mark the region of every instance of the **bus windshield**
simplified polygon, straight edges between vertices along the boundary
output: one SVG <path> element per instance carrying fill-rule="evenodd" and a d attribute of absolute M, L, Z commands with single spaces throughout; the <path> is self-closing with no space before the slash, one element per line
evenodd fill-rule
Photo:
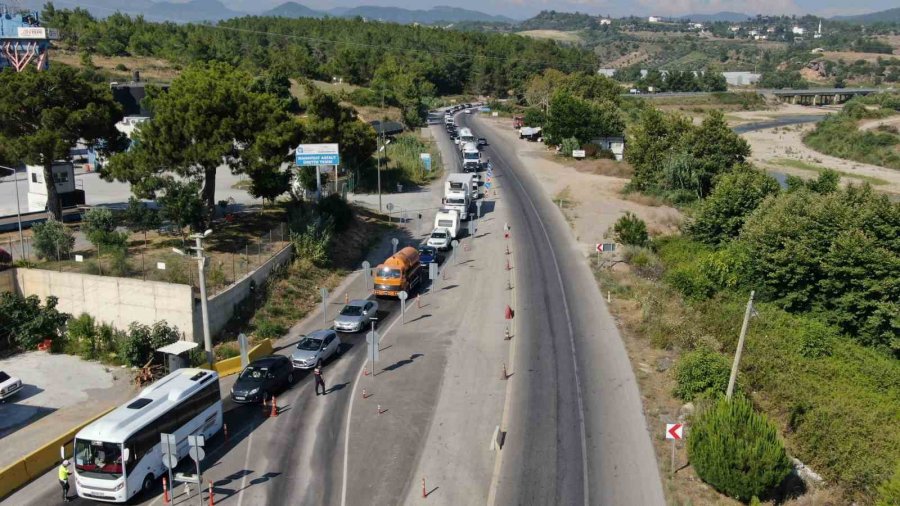
<path fill-rule="evenodd" d="M 106 479 L 115 479 L 121 477 L 123 472 L 122 461 L 122 448 L 120 444 L 97 441 L 91 441 L 76 439 L 75 444 L 75 468 L 81 474 L 87 477 Z"/>

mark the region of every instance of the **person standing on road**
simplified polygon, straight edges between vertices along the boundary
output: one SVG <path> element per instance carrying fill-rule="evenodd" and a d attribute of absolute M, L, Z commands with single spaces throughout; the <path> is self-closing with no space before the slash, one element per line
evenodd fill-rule
<path fill-rule="evenodd" d="M 322 374 L 321 367 L 317 365 L 313 372 L 315 380 L 316 393 L 317 397 L 319 395 L 319 387 L 321 386 L 322 391 L 321 395 L 326 395 L 326 389 L 323 375 Z"/>
<path fill-rule="evenodd" d="M 69 464 L 69 460 L 63 460 L 60 467 L 58 469 L 58 478 L 62 489 L 62 493 L 64 502 L 69 502 L 68 492 L 69 490 L 69 485 L 68 480 L 69 472 L 68 468 Z"/>

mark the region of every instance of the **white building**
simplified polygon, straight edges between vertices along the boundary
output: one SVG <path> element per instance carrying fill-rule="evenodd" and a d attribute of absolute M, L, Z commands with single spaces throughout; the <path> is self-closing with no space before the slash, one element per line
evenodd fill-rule
<path fill-rule="evenodd" d="M 602 68 L 598 70 L 597 74 L 612 78 L 614 75 L 616 71 L 616 69 L 612 68 Z"/>
<path fill-rule="evenodd" d="M 738 32 L 741 30 L 741 26 L 737 25 L 733 25 L 729 27 L 729 30 L 732 32 Z"/>
<path fill-rule="evenodd" d="M 138 125 L 148 120 L 150 117 L 142 116 L 125 116 L 122 120 L 115 124 L 115 128 L 119 131 L 124 134 L 131 140 L 132 136 Z"/>
<path fill-rule="evenodd" d="M 757 73 L 741 71 L 736 71 L 732 72 L 724 72 L 722 73 L 725 78 L 727 84 L 733 86 L 745 86 L 755 84 L 761 78 L 761 74 Z"/>
<path fill-rule="evenodd" d="M 56 190 L 60 198 L 63 207 L 68 207 L 79 203 L 83 204 L 83 191 L 81 202 L 70 202 L 74 197 L 76 190 L 75 184 L 74 165 L 67 162 L 53 163 L 52 172 L 55 182 Z M 28 191 L 27 195 L 29 212 L 42 211 L 47 208 L 47 193 L 42 166 L 32 165 L 27 165 Z"/>
<path fill-rule="evenodd" d="M 805 34 L 805 28 L 799 27 L 800 26 L 795 26 L 793 27 L 792 28 L 792 33 L 795 35 L 801 36 Z"/>
<path fill-rule="evenodd" d="M 661 18 L 656 16 L 649 16 L 648 18 L 648 22 L 651 23 L 657 23 L 661 22 Z"/>
<path fill-rule="evenodd" d="M 611 25 L 611 19 L 601 18 L 599 21 L 600 25 Z"/>
<path fill-rule="evenodd" d="M 625 141 L 624 137 L 616 136 L 618 137 L 604 137 L 595 139 L 591 142 L 606 150 L 611 151 L 617 161 L 622 161 L 624 157 Z"/>
<path fill-rule="evenodd" d="M 694 29 L 699 30 L 703 30 L 704 26 L 702 23 L 692 23 L 690 26 Z"/>

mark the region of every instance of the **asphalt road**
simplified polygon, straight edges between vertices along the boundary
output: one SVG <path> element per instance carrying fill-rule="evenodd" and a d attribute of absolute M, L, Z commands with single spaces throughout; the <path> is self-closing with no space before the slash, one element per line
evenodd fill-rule
<path fill-rule="evenodd" d="M 511 216 L 511 237 L 515 250 L 517 302 L 517 351 L 514 363 L 508 427 L 495 503 L 499 505 L 527 504 L 606 505 L 631 504 L 650 505 L 665 504 L 658 468 L 643 412 L 638 387 L 623 343 L 582 252 L 577 251 L 567 224 L 513 151 L 512 146 L 495 144 L 491 130 L 470 115 L 460 115 L 458 121 L 489 140 L 484 152 L 494 165 L 494 180 Z"/>

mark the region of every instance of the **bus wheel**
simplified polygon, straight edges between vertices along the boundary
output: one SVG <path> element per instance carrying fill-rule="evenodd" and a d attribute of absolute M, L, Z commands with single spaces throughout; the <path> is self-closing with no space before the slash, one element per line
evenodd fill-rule
<path fill-rule="evenodd" d="M 144 479 L 142 485 L 142 490 L 145 494 L 149 494 L 153 488 L 155 484 L 154 476 L 152 474 L 148 474 Z"/>

